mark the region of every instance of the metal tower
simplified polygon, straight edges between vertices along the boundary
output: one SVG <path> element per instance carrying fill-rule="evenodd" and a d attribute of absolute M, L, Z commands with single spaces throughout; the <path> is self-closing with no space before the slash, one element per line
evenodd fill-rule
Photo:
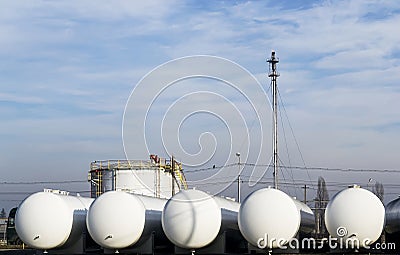
<path fill-rule="evenodd" d="M 277 109 L 278 105 L 277 100 L 277 77 L 279 77 L 279 73 L 276 70 L 276 64 L 279 63 L 279 59 L 275 57 L 275 52 L 273 49 L 271 53 L 271 58 L 266 61 L 269 63 L 269 75 L 267 76 L 271 77 L 272 97 L 273 103 L 272 101 L 273 107 L 273 156 L 274 178 L 274 188 L 278 190 L 278 133 L 277 116 L 278 118 Z"/>

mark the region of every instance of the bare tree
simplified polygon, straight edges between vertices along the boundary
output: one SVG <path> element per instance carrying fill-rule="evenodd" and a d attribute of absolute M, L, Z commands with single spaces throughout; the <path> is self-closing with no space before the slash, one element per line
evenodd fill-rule
<path fill-rule="evenodd" d="M 324 220 L 324 216 L 326 207 L 329 201 L 329 195 L 326 187 L 326 183 L 323 177 L 320 176 L 318 179 L 318 183 L 317 196 L 315 200 L 315 207 L 316 227 L 316 234 L 321 235 L 325 235 L 327 232 Z"/>
<path fill-rule="evenodd" d="M 3 207 L 0 213 L 0 218 L 6 218 L 6 216 L 7 216 L 4 208 Z"/>
<path fill-rule="evenodd" d="M 373 187 L 373 192 L 383 203 L 384 193 L 384 188 L 382 183 L 378 182 L 376 182 L 374 188 Z"/>

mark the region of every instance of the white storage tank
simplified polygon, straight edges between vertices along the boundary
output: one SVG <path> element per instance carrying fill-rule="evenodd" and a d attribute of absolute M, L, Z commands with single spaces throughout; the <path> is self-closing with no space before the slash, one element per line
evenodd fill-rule
<path fill-rule="evenodd" d="M 286 244 L 301 231 L 308 233 L 312 231 L 315 223 L 313 213 L 308 206 L 292 198 L 282 191 L 270 187 L 257 190 L 249 195 L 242 203 L 240 207 L 238 219 L 239 227 L 242 234 L 249 243 L 255 247 L 273 249 Z"/>
<path fill-rule="evenodd" d="M 73 244 L 80 239 L 85 231 L 85 224 L 86 212 L 93 200 L 92 198 L 85 198 L 78 196 L 69 196 L 67 192 L 61 192 L 57 190 L 45 190 L 45 191 L 32 194 L 23 201 L 18 208 L 15 218 L 15 227 L 18 235 L 25 244 L 36 249 L 47 250 L 57 248 L 62 248 Z"/>
<path fill-rule="evenodd" d="M 122 191 L 110 191 L 103 194 L 96 199 L 90 207 L 86 218 L 88 230 L 94 241 L 101 246 L 108 249 L 120 249 L 127 248 L 134 245 L 145 238 L 149 237 L 153 231 L 162 232 L 161 225 L 161 212 L 167 200 L 163 199 L 126 193 Z"/>
<path fill-rule="evenodd" d="M 182 168 L 182 164 L 173 159 L 160 158 L 156 155 L 150 155 L 150 160 L 103 160 L 91 162 L 90 169 L 88 177 L 91 185 L 91 197 L 95 198 L 108 191 L 122 190 L 141 195 L 163 198 L 170 198 L 173 190 L 178 191 L 182 188 L 187 188 L 187 184 L 185 178 Z M 174 167 L 174 174 L 175 178 L 172 178 L 171 171 Z"/>
<path fill-rule="evenodd" d="M 309 206 L 295 198 L 292 198 L 295 203 L 297 208 L 300 212 L 300 216 L 301 218 L 299 231 L 303 234 L 309 234 L 313 231 L 315 230 L 316 224 L 315 220 L 315 216 L 313 212 Z"/>
<path fill-rule="evenodd" d="M 390 234 L 400 232 L 400 197 L 390 202 L 386 205 L 386 225 L 385 230 Z"/>
<path fill-rule="evenodd" d="M 352 241 L 356 244 L 358 243 L 360 247 L 365 247 L 370 245 L 376 241 L 381 235 L 385 222 L 385 210 L 384 206 L 378 197 L 371 192 L 356 185 L 355 185 L 341 191 L 334 196 L 328 204 L 325 213 L 325 222 L 327 229 L 331 236 L 347 243 L 350 249 L 358 247 L 352 247 Z"/>
<path fill-rule="evenodd" d="M 170 199 L 165 206 L 162 215 L 162 226 L 165 234 L 172 243 L 179 247 L 192 250 L 205 247 L 213 242 L 221 231 L 225 229 L 238 229 L 237 222 L 237 214 L 239 207 L 239 203 L 220 197 L 212 196 L 200 190 L 182 190 Z"/>

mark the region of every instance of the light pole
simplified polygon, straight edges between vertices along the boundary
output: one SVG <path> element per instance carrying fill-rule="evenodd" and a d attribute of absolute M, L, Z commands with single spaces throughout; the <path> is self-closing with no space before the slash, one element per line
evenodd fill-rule
<path fill-rule="evenodd" d="M 305 183 L 304 186 L 301 188 L 304 189 L 304 204 L 307 204 L 307 189 L 309 189 L 309 188 Z"/>
<path fill-rule="evenodd" d="M 237 152 L 236 155 L 238 158 L 238 169 L 239 167 L 238 177 L 237 182 L 238 180 L 238 201 L 240 204 L 241 200 L 241 182 L 240 173 L 241 167 L 240 154 L 241 156 L 240 152 Z"/>

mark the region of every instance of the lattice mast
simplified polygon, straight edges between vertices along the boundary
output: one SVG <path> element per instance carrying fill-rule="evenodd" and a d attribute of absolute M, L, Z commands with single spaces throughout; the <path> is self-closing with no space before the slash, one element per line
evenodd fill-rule
<path fill-rule="evenodd" d="M 279 77 L 280 76 L 276 69 L 277 63 L 279 63 L 279 59 L 275 57 L 275 53 L 274 49 L 271 53 L 271 58 L 266 61 L 269 63 L 269 75 L 268 75 L 271 79 L 272 94 L 273 116 L 273 165 L 274 173 L 273 171 L 274 179 L 274 188 L 278 190 L 278 159 L 279 161 L 278 154 L 278 126 L 277 121 L 278 116 L 277 85 L 277 77 Z"/>

